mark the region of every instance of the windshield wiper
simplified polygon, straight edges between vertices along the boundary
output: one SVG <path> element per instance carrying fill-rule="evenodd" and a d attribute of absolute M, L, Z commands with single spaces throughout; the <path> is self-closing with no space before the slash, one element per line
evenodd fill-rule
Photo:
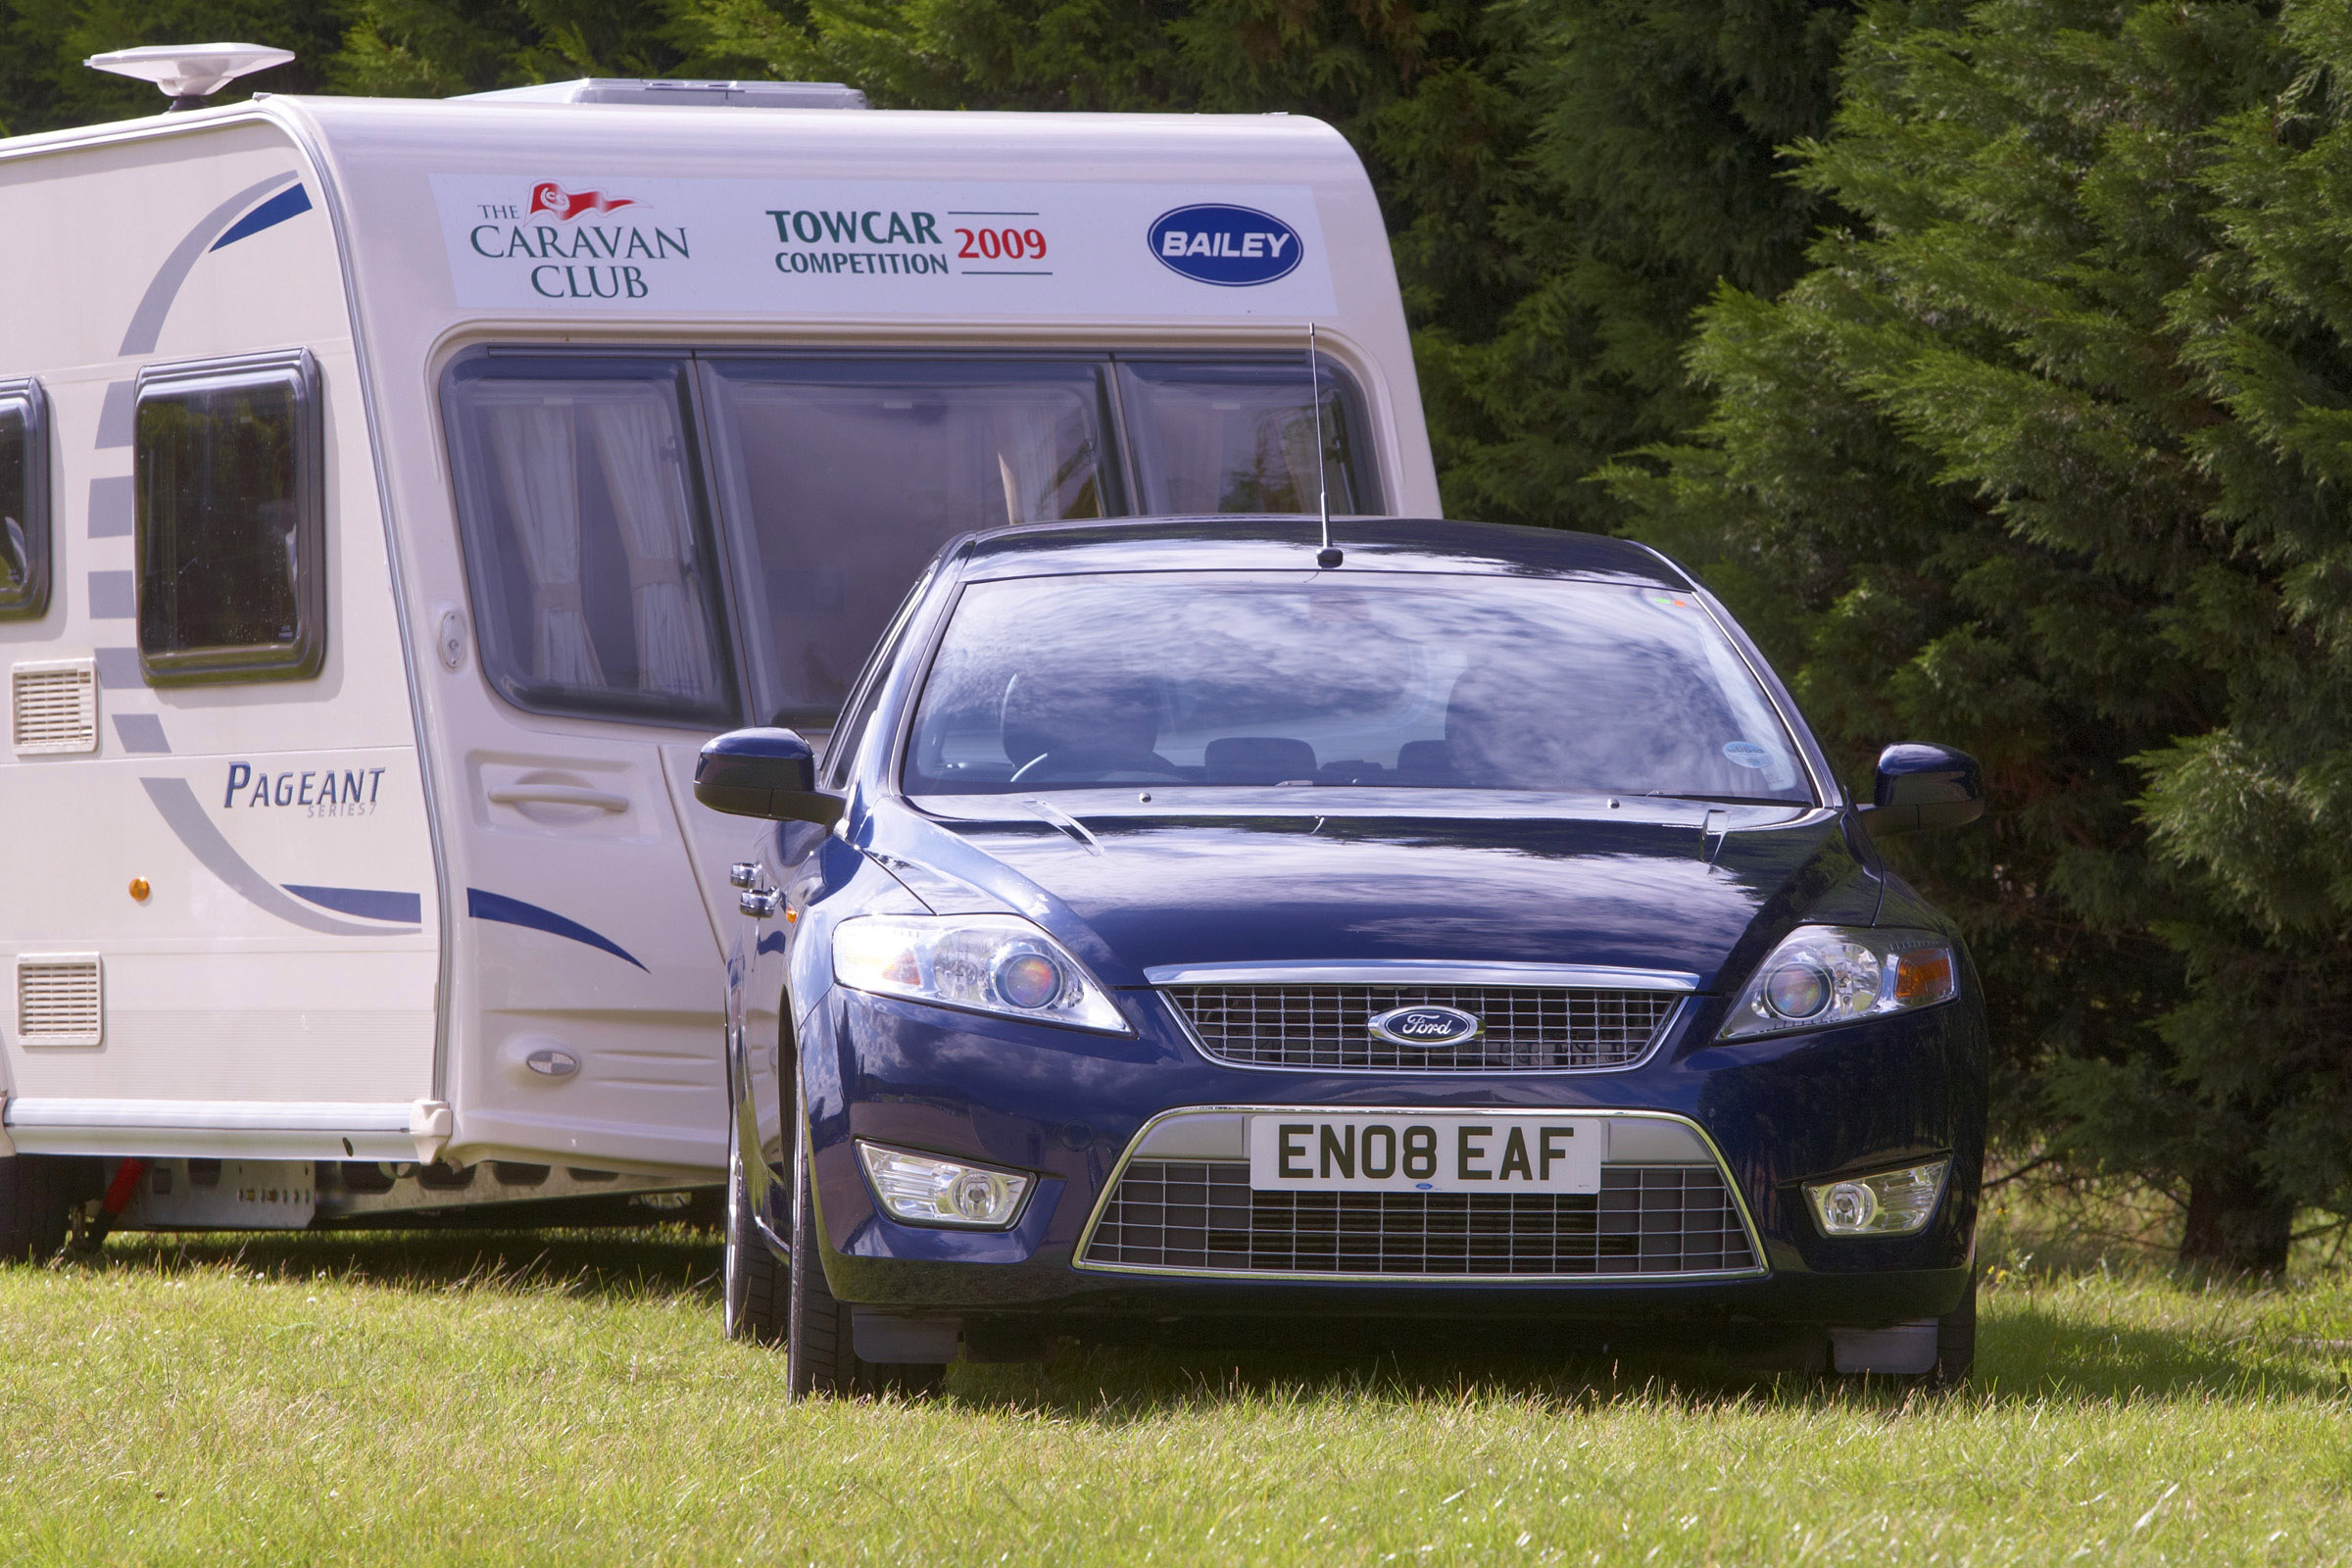
<path fill-rule="evenodd" d="M 1645 791 L 1643 798 L 1659 798 L 1706 803 L 1766 805 L 1801 808 L 1807 803 L 1777 797 L 1762 797 L 1739 795 L 1672 792 L 1660 790 Z"/>

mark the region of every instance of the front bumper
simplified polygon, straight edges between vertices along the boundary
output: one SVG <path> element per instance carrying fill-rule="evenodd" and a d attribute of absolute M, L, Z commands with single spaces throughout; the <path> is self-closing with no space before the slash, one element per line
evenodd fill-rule
<path fill-rule="evenodd" d="M 1192 1317 L 1502 1318 L 1569 1324 L 1882 1324 L 1936 1316 L 1957 1306 L 1968 1280 L 1984 1125 L 1984 1023 L 1972 1001 L 1805 1035 L 1714 1045 L 1722 1000 L 1696 997 L 1642 1066 L 1609 1073 L 1389 1075 L 1240 1069 L 1204 1058 L 1155 998 L 1130 996 L 1142 1031 L 1134 1038 L 1100 1036 L 939 1010 L 834 989 L 805 1024 L 803 1067 L 826 1277 L 840 1299 L 889 1312 L 1055 1320 L 1059 1329 Z M 1402 1275 L 1323 1268 L 1311 1273 L 1105 1261 L 1100 1234 L 1114 1182 L 1174 1129 L 1203 1130 L 1245 1108 L 1573 1110 L 1642 1134 L 1628 1165 L 1710 1162 L 1721 1174 L 1745 1250 L 1665 1273 L 1603 1264 L 1572 1273 Z M 878 1212 L 854 1154 L 855 1138 L 1035 1171 L 1041 1181 L 1014 1228 L 1000 1232 L 948 1231 L 901 1224 Z M 1908 1237 L 1824 1238 L 1802 1206 L 1802 1183 L 1945 1156 L 1954 1164 L 1941 1205 L 1924 1232 Z M 1209 1136 L 1177 1152 L 1230 1162 L 1237 1151 Z"/>

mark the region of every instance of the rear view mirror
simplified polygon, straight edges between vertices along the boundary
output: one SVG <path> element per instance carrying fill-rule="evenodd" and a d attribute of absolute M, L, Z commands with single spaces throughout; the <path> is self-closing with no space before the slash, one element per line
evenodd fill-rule
<path fill-rule="evenodd" d="M 1871 833 L 1883 835 L 1957 827 L 1975 820 L 1984 809 L 1979 762 L 1965 753 L 1941 745 L 1910 743 L 1887 746 L 1877 762 L 1873 803 L 1861 809 Z"/>
<path fill-rule="evenodd" d="M 845 813 L 845 799 L 816 789 L 814 753 L 808 743 L 789 728 L 749 728 L 727 732 L 705 745 L 698 758 L 694 785 L 697 800 L 721 812 L 776 820 L 800 820 L 830 826 Z"/>

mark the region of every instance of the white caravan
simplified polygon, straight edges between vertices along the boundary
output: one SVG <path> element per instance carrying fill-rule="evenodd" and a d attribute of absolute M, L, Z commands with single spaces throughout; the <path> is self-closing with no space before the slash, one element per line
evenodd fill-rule
<path fill-rule="evenodd" d="M 591 82 L 437 102 L 278 97 L 0 143 L 0 658 L 10 672 L 0 1030 L 0 1240 L 70 1199 L 125 1226 L 290 1226 L 480 1202 L 679 1192 L 723 1172 L 722 949 L 739 829 L 692 801 L 692 760 L 710 733 L 770 719 L 820 732 L 920 563 L 952 533 L 1003 521 L 1161 512 L 1310 512 L 1327 458 L 1334 511 L 1437 514 L 1440 506 L 1386 232 L 1360 162 L 1329 126 L 1302 118 L 878 113 L 846 89 L 786 84 Z"/>

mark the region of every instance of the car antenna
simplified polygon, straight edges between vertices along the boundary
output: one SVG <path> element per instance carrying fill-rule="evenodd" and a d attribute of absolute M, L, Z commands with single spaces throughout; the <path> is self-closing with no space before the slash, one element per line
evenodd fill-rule
<path fill-rule="evenodd" d="M 1321 413 L 1320 383 L 1315 322 L 1310 319 L 1307 324 L 1310 382 L 1310 401 L 1314 412 L 1321 544 L 1316 560 L 1318 567 L 1331 568 L 1343 564 L 1344 553 L 1332 544 L 1325 445 Z"/>

